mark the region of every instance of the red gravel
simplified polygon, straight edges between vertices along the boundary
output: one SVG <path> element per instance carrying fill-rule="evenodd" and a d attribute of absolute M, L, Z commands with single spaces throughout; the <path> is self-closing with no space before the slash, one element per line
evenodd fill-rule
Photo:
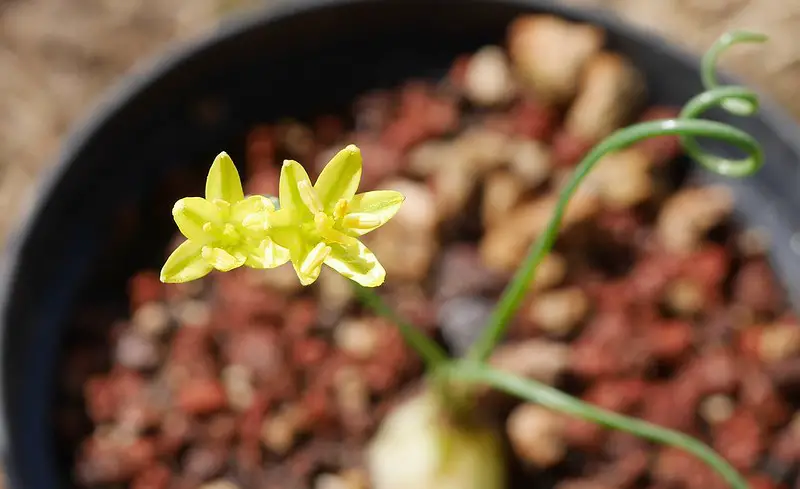
<path fill-rule="evenodd" d="M 92 306 L 76 325 L 64 365 L 59 431 L 73 459 L 75 481 L 82 488 L 130 487 L 134 489 L 312 487 L 317 474 L 362 468 L 361 451 L 382 415 L 422 374 L 422 363 L 405 345 L 396 329 L 353 302 L 343 284 L 323 277 L 311 289 L 301 291 L 289 265 L 271 272 L 244 270 L 211 275 L 198 284 L 164 286 L 154 270 L 143 270 L 129 279 L 129 317 L 107 317 Z M 587 292 L 590 313 L 560 341 L 570 345 L 570 363 L 558 385 L 589 402 L 697 436 L 712 446 L 748 477 L 754 489 L 791 488 L 800 462 L 800 339 L 794 332 L 798 326 L 765 258 L 739 249 L 732 225 L 717 233 L 699 233 L 697 247 L 689 253 L 667 252 L 657 238 L 658 212 L 683 183 L 666 179 L 657 168 L 672 164 L 680 152 L 675 138 L 665 137 L 637 145 L 653 162 L 659 187 L 645 202 L 621 208 L 603 208 L 571 226 L 556 245 L 568 268 L 549 288 L 572 286 Z M 562 127 L 563 114 L 527 93 L 506 106 L 476 112 L 461 96 L 470 55 L 456 60 L 446 83 L 408 82 L 396 90 L 366 94 L 353 105 L 354 128 L 345 127 L 345 118 L 323 114 L 309 127 L 293 122 L 257 125 L 246 136 L 247 191 L 276 193 L 279 154 L 298 159 L 318 171 L 333 149 L 354 141 L 362 148 L 365 162 L 363 188 L 383 187 L 387 179 L 402 179 L 417 192 L 407 200 L 408 213 L 378 232 L 386 242 L 371 244 L 390 271 L 382 293 L 433 336 L 441 326 L 445 338 L 471 334 L 458 326 L 471 324 L 461 309 L 442 307 L 455 298 L 481 305 L 496 298 L 508 276 L 508 270 L 495 270 L 481 261 L 484 235 L 502 232 L 503 221 L 486 229 L 474 219 L 452 219 L 440 226 L 419 226 L 425 212 L 437 213 L 436 175 L 446 159 L 437 155 L 428 169 L 408 168 L 410 153 L 433 140 L 445 141 L 469 128 L 486 127 L 503 137 L 542 142 L 552 151 L 547 184 L 520 190 L 523 203 L 552 192 L 562 171 L 574 166 L 592 145 Z M 624 489 L 722 489 L 723 483 L 699 461 L 675 449 L 657 446 L 577 420 L 567 421 L 563 436 L 571 454 L 548 470 L 515 469 L 514 487 L 528 487 L 536 480 L 559 480 L 559 484 Z M 481 180 L 484 174 L 508 170 L 502 156 L 469 159 L 477 149 L 464 142 L 459 160 L 477 167 L 450 169 Z M 513 342 L 548 336 L 521 316 L 514 327 Z M 479 216 L 479 186 L 467 187 L 459 215 Z M 642 121 L 676 114 L 675 107 L 651 107 L 640 116 Z M 391 269 L 399 267 L 417 280 L 393 281 Z M 392 242 L 408 243 L 409 255 L 391 251 Z M 506 250 L 524 249 L 509 235 Z M 714 424 L 699 414 L 711 411 Z"/>

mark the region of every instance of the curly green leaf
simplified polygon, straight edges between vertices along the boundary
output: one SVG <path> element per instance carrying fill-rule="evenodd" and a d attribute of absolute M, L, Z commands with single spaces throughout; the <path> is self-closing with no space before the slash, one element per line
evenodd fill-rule
<path fill-rule="evenodd" d="M 625 148 L 639 141 L 665 135 L 677 135 L 690 156 L 708 169 L 724 176 L 741 177 L 753 174 L 763 165 L 763 153 L 758 141 L 744 131 L 720 122 L 694 119 L 710 108 L 732 101 L 739 102 L 734 110 L 757 109 L 757 96 L 751 91 L 743 87 L 716 87 L 716 80 L 711 72 L 721 51 L 738 42 L 762 40 L 760 36 L 748 33 L 735 33 L 723 36 L 704 58 L 703 65 L 704 80 L 711 84 L 708 90 L 692 98 L 683 109 L 679 118 L 639 123 L 617 131 L 594 147 L 579 164 L 559 196 L 555 210 L 545 230 L 533 244 L 525 259 L 500 299 L 489 320 L 487 327 L 471 349 L 468 357 L 479 362 L 485 360 L 504 335 L 509 321 L 516 313 L 535 275 L 536 268 L 554 245 L 567 205 L 581 183 L 588 174 L 605 155 Z M 719 140 L 735 146 L 746 153 L 747 157 L 740 159 L 730 159 L 704 152 L 695 141 L 694 137 L 705 137 Z"/>

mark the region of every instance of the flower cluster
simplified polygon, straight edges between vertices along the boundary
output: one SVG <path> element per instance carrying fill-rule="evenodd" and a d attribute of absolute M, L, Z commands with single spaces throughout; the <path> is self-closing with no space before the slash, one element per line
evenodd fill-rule
<path fill-rule="evenodd" d="M 395 191 L 374 191 L 357 194 L 362 172 L 362 159 L 360 151 L 355 145 L 349 145 L 332 158 L 313 185 L 305 169 L 296 161 L 286 160 L 281 169 L 278 208 L 270 197 L 258 195 L 245 197 L 239 175 L 231 158 L 223 151 L 213 162 L 206 181 L 205 197 L 186 197 L 175 203 L 172 213 L 179 230 L 186 239 L 168 258 L 162 269 L 160 277 L 162 282 L 179 283 L 201 278 L 213 270 L 228 271 L 243 266 L 261 269 L 275 268 L 290 261 L 302 284 L 309 285 L 317 279 L 324 263 L 364 287 L 377 287 L 385 281 L 385 271 L 375 256 L 358 238 L 384 224 L 396 214 L 404 200 L 403 195 Z"/>

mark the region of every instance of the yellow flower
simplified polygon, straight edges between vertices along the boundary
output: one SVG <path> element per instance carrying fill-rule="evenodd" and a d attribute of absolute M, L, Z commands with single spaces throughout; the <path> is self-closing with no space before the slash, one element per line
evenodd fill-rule
<path fill-rule="evenodd" d="M 173 208 L 173 217 L 180 231 L 187 239 L 168 258 L 161 271 L 160 278 L 162 282 L 181 283 L 201 278 L 214 269 L 226 271 L 245 265 L 255 268 L 272 268 L 288 262 L 289 251 L 275 244 L 265 231 L 263 223 L 276 211 L 270 198 L 262 196 L 244 197 L 240 177 L 230 157 L 223 151 L 215 159 L 208 174 L 205 190 L 205 198 L 191 197 L 180 199 Z M 251 222 L 253 216 L 258 216 L 263 225 L 257 226 L 248 225 L 248 217 Z"/>
<path fill-rule="evenodd" d="M 382 226 L 396 214 L 404 200 L 403 195 L 395 191 L 373 191 L 356 195 L 362 172 L 362 159 L 360 151 L 355 145 L 349 145 L 334 156 L 326 166 L 313 186 L 306 171 L 297 161 L 284 161 L 280 178 L 280 210 L 276 211 L 275 222 L 292 224 L 272 228 L 270 234 L 278 244 L 288 249 L 293 266 L 302 284 L 309 285 L 317 279 L 323 263 L 365 287 L 374 287 L 382 284 L 385 278 L 385 271 L 373 253 L 356 238 Z"/>

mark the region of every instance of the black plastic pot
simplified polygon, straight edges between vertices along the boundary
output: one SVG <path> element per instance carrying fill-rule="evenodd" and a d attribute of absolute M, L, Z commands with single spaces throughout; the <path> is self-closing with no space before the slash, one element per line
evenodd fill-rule
<path fill-rule="evenodd" d="M 69 140 L 54 170 L 40 187 L 37 202 L 7 249 L 2 266 L 2 399 L 3 447 L 12 488 L 52 489 L 69 484 L 69 477 L 57 462 L 52 416 L 61 338 L 79 303 L 124 304 L 125 278 L 144 265 L 157 267 L 168 235 L 173 231 L 169 210 L 177 195 L 167 192 L 154 196 L 164 181 L 194 167 L 200 177 L 216 153 L 225 148 L 236 161 L 243 158 L 244 133 L 253 123 L 338 109 L 367 89 L 390 86 L 406 78 L 442 74 L 454 57 L 488 43 L 502 42 L 507 23 L 522 11 L 545 11 L 606 26 L 612 48 L 629 55 L 648 76 L 653 102 L 681 104 L 700 89 L 697 59 L 601 15 L 580 13 L 542 1 L 395 1 L 293 1 L 282 7 L 235 19 L 204 40 L 166 56 L 143 72 L 130 76 Z M 766 229 L 772 237 L 772 258 L 790 293 L 800 292 L 800 240 L 793 244 L 792 236 L 800 220 L 800 195 L 797 191 L 800 136 L 793 122 L 773 107 L 763 107 L 760 117 L 734 122 L 758 138 L 764 145 L 768 164 L 758 176 L 733 183 L 744 222 Z M 189 190 L 199 189 L 201 182 L 187 181 Z"/>

